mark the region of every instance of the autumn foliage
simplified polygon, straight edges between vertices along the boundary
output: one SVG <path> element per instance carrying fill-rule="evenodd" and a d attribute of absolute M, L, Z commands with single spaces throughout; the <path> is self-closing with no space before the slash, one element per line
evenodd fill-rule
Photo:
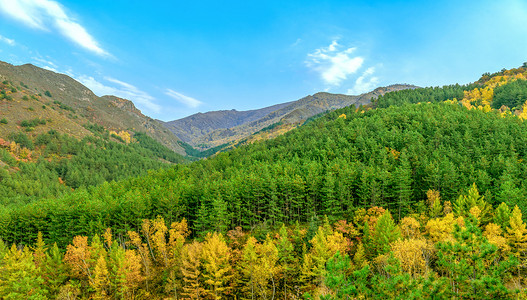
<path fill-rule="evenodd" d="M 11 298 L 24 297 L 30 299 L 87 297 L 94 299 L 298 299 L 302 297 L 328 299 L 334 299 L 379 296 L 383 297 L 512 298 L 522 295 L 527 284 L 524 279 L 527 274 L 527 229 L 518 206 L 510 209 L 504 202 L 495 209 L 488 206 L 474 185 L 460 198 L 458 208 L 452 212 L 437 210 L 445 205 L 437 191 L 428 191 L 429 206 L 396 222 L 388 210 L 377 207 L 356 210 L 353 220 L 340 220 L 332 224 L 325 218 L 311 234 L 300 226 L 281 227 L 279 231 L 258 238 L 237 228 L 226 235 L 212 231 L 200 239 L 189 239 L 190 233 L 186 219 L 168 225 L 164 219 L 144 220 L 139 231 L 128 231 L 126 236 L 116 235 L 109 229 L 94 237 L 76 236 L 63 254 L 54 246 L 48 247 L 40 234 L 34 247 L 0 246 L 0 293 Z"/>

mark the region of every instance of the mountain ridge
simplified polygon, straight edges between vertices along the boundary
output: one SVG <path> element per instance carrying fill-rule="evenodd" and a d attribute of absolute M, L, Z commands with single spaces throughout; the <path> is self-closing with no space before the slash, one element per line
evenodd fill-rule
<path fill-rule="evenodd" d="M 320 92 L 296 100 L 249 111 L 226 110 L 212 111 L 204 113 L 198 113 L 184 118 L 162 123 L 180 139 L 194 147 L 211 148 L 227 143 L 231 143 L 247 137 L 261 130 L 266 127 L 277 123 L 290 124 L 301 123 L 311 117 L 323 112 L 351 105 L 359 106 L 370 104 L 371 100 L 388 92 L 401 90 L 418 88 L 417 86 L 405 84 L 396 84 L 377 88 L 370 92 L 355 96 Z"/>
<path fill-rule="evenodd" d="M 0 61 L 0 81 L 10 81 L 14 86 L 15 101 L 10 104 L 11 106 L 22 105 L 20 101 L 23 96 L 33 96 L 44 105 L 55 107 L 69 108 L 69 112 L 61 114 L 67 117 L 63 120 L 81 125 L 88 122 L 103 126 L 109 130 L 120 131 L 125 130 L 143 132 L 162 143 L 169 148 L 181 154 L 185 153 L 179 143 L 179 139 L 169 131 L 159 122 L 143 114 L 130 100 L 110 95 L 99 97 L 81 83 L 70 76 L 41 68 L 31 64 L 26 64 L 17 66 Z M 37 111 L 33 114 L 38 117 Z"/>

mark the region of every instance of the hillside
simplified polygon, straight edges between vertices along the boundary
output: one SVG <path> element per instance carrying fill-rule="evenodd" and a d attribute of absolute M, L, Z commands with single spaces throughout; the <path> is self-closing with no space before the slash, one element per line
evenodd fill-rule
<path fill-rule="evenodd" d="M 292 129 L 314 115 L 351 105 L 359 106 L 369 104 L 371 100 L 388 92 L 416 88 L 411 85 L 390 85 L 392 86 L 378 88 L 371 92 L 356 96 L 325 93 L 319 93 L 305 97 L 301 99 L 260 109 L 247 111 L 226 110 L 195 114 L 185 118 L 164 123 L 164 125 L 183 141 L 195 147 L 206 149 L 241 140 L 265 128 L 277 123 L 290 125 L 284 128 Z"/>
<path fill-rule="evenodd" d="M 186 153 L 180 146 L 176 137 L 157 121 L 142 114 L 131 101 L 112 96 L 98 97 L 80 83 L 68 76 L 43 69 L 30 64 L 16 66 L 0 61 L 0 82 L 9 82 L 8 96 L 14 101 L 5 101 L 1 102 L 0 118 L 5 118 L 13 124 L 26 119 L 43 118 L 56 119 L 54 128 L 60 132 L 81 138 L 90 133 L 80 127 L 88 122 L 103 126 L 107 129 L 113 131 L 132 130 L 145 133 L 171 149 L 182 154 Z M 44 106 L 52 108 L 56 111 L 45 110 Z M 14 128 L 6 128 L 10 130 Z"/>
<path fill-rule="evenodd" d="M 470 85 L 404 90 L 386 94 L 373 103 L 378 109 L 348 107 L 328 113 L 307 124 L 273 139 L 244 146 L 203 161 L 152 174 L 147 177 L 121 182 L 95 190 L 88 194 L 74 194 L 59 200 L 38 201 L 26 208 L 43 212 L 35 217 L 35 222 L 49 211 L 61 211 L 60 215 L 83 214 L 83 208 L 64 206 L 64 203 L 90 203 L 92 199 L 105 198 L 109 192 L 112 196 L 99 205 L 106 216 L 104 225 L 118 229 L 120 224 L 133 224 L 139 215 L 143 218 L 154 218 L 159 214 L 173 219 L 186 218 L 196 235 L 216 227 L 229 228 L 240 226 L 245 229 L 297 221 L 304 222 L 326 215 L 332 220 L 349 217 L 359 207 L 382 206 L 396 212 L 398 218 L 413 212 L 429 189 L 439 190 L 444 200 L 453 201 L 474 182 L 492 205 L 503 201 L 524 209 L 527 205 L 522 198 L 525 193 L 522 187 L 527 181 L 524 158 L 527 153 L 527 124 L 513 114 L 504 114 L 496 110 L 470 109 L 454 99 L 470 94 L 475 87 L 482 87 L 481 82 Z M 63 225 L 49 223 L 38 230 L 50 233 L 56 231 L 52 227 Z M 3 215 L 8 219 L 17 220 L 18 210 Z M 13 238 L 5 227 L 1 236 L 12 242 Z M 87 221 L 101 213 L 91 210 L 85 217 Z M 34 238 L 34 234 L 23 238 L 28 242 Z M 382 108 L 383 103 L 393 103 L 390 107 Z M 127 210 L 134 207 L 132 216 Z"/>
<path fill-rule="evenodd" d="M 162 140 L 164 135 L 179 147 L 177 138 L 158 123 L 142 115 L 130 101 L 111 96 L 97 97 L 86 88 L 69 77 L 40 69 L 29 65 L 17 67 L 1 63 L 0 69 L 0 137 L 0 204 L 8 206 L 27 203 L 49 197 L 59 197 L 78 189 L 86 188 L 108 182 L 146 174 L 150 170 L 164 168 L 173 163 L 185 163 L 192 159 L 175 152 L 151 136 L 155 136 Z M 133 124 L 144 126 L 144 132 L 126 126 L 136 126 Z M 162 134 L 157 134 L 156 128 L 160 128 Z M 18 81 L 22 76 L 25 81 Z"/>
<path fill-rule="evenodd" d="M 145 175 L 36 201 L 0 206 L 0 237 L 5 243 L 15 245 L 9 251 L 0 240 L 1 277 L 20 278 L 18 270 L 23 269 L 30 294 L 74 294 L 86 298 L 103 296 L 168 298 L 175 296 L 242 298 L 336 299 L 355 298 L 449 299 L 453 298 L 508 299 L 525 298 L 527 268 L 523 262 L 527 232 L 522 213 L 527 211 L 527 139 L 526 104 L 517 95 L 527 95 L 527 67 L 486 75 L 473 84 L 394 91 L 379 97 L 369 105 L 358 108 L 351 106 L 328 112 L 278 137 L 242 146 L 207 159 L 162 169 Z M 35 246 L 19 250 L 19 244 Z M 13 295 L 19 286 L 13 284 Z"/>

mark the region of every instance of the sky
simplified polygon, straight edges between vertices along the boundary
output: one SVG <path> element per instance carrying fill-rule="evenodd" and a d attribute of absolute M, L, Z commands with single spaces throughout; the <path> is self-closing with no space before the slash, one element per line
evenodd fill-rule
<path fill-rule="evenodd" d="M 414 84 L 423 87 L 476 81 L 483 73 L 521 66 L 527 59 L 527 0 L 406 1 L 310 1 L 228 1 L 176 1 L 95 0 L 85 1 L 63 0 L 0 0 L 0 60 L 16 65 L 29 63 L 73 77 L 100 96 L 110 94 L 131 100 L 145 114 L 164 121 L 178 119 L 195 113 L 216 110 L 249 110 L 295 100 L 321 91 L 354 95 L 370 91 L 377 87 L 400 83 Z"/>

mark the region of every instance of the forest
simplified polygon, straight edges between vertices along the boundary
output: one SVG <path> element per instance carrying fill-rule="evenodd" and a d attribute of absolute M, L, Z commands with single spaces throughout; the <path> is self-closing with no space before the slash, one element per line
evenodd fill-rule
<path fill-rule="evenodd" d="M 0 253 L 4 258 L 0 266 L 0 293 L 8 299 L 77 299 L 353 299 L 359 298 L 378 299 L 421 299 L 425 298 L 514 299 L 526 297 L 525 284 L 525 261 L 527 231 L 520 209 L 516 206 L 512 209 L 503 203 L 494 209 L 474 185 L 453 202 L 443 199 L 437 190 L 428 190 L 423 211 L 410 214 L 396 222 L 390 211 L 378 206 L 356 209 L 349 221 L 339 220 L 333 223 L 324 217 L 320 225 L 303 226 L 298 223 L 272 230 L 262 237 L 237 227 L 226 232 L 209 232 L 200 239 L 192 239 L 186 218 L 169 224 L 161 216 L 151 220 L 143 219 L 137 231 L 129 230 L 122 236 L 108 229 L 92 237 L 75 236 L 64 252 L 55 244 L 47 244 L 40 233 L 32 246 L 22 249 L 0 243 Z"/>
<path fill-rule="evenodd" d="M 527 109 L 520 99 L 527 89 L 525 67 L 485 75 L 473 84 L 398 91 L 379 97 L 370 106 L 348 107 L 326 113 L 277 138 L 239 147 L 189 164 L 179 164 L 144 173 L 146 169 L 156 169 L 156 165 L 136 163 L 131 149 L 173 162 L 179 161 L 143 135 L 134 135 L 136 148 L 128 147 L 124 138 L 96 127 L 90 128 L 99 135 L 80 141 L 50 133 L 33 141 L 20 136 L 16 145 L 27 143 L 22 149 L 39 148 L 43 157 L 65 156 L 77 150 L 71 160 L 12 161 L 13 166 L 40 167 L 59 176 L 73 192 L 50 191 L 16 196 L 16 174 L 26 174 L 28 182 L 39 182 L 29 174 L 44 176 L 47 172 L 16 172 L 8 174 L 3 205 L 0 209 L 0 253 L 0 293 L 10 298 L 179 299 L 279 299 L 420 298 L 525 298 L 527 231 L 522 212 L 526 212 Z M 68 162 L 83 158 L 83 166 L 98 165 L 79 170 L 81 180 L 75 185 Z M 90 160 L 98 149 L 114 149 L 123 155 Z M 107 166 L 110 177 L 88 173 L 100 166 Z M 122 178 L 118 170 L 110 171 L 117 160 L 131 178 Z"/>
<path fill-rule="evenodd" d="M 112 134 L 100 126 L 88 125 L 86 127 L 94 132 L 96 136 L 88 136 L 79 140 L 65 134 L 61 134 L 52 129 L 47 132 L 31 137 L 24 132 L 11 133 L 9 142 L 0 138 L 0 160 L 7 165 L 0 168 L 0 206 L 7 206 L 29 203 L 38 199 L 53 197 L 59 197 L 68 193 L 75 189 L 99 185 L 105 182 L 117 181 L 134 176 L 145 175 L 150 170 L 167 167 L 169 163 L 186 163 L 189 159 L 175 153 L 143 133 L 137 132 L 132 137 L 124 131 L 119 133 L 128 139 L 128 143 L 116 133 Z M 23 124 L 31 124 L 39 123 L 28 121 Z"/>

